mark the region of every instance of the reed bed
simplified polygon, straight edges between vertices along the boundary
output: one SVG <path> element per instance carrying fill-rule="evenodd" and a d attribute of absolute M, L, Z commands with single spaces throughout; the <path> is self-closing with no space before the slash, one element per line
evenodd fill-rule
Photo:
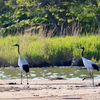
<path fill-rule="evenodd" d="M 1 43 L 0 44 L 0 66 L 4 67 L 7 66 L 17 66 L 18 56 L 17 47 L 13 47 L 12 45 L 18 43 L 20 44 L 20 51 L 22 56 L 32 65 L 34 63 L 38 63 L 46 61 L 47 62 L 52 62 L 64 60 L 69 59 L 81 59 L 81 50 L 77 48 L 81 47 L 79 46 L 83 46 L 85 47 L 85 51 L 84 55 L 85 57 L 94 61 L 100 63 L 100 37 L 99 35 L 93 36 L 74 36 L 58 37 L 48 38 L 40 37 L 36 35 L 32 35 L 26 34 L 24 35 L 20 35 L 12 36 L 10 35 L 6 37 L 2 37 L 1 35 L 0 39 Z"/>

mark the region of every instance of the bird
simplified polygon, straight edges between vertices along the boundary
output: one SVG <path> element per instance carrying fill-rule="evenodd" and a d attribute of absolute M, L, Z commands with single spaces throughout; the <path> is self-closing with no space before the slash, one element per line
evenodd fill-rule
<path fill-rule="evenodd" d="M 95 70 L 99 71 L 99 69 L 98 65 L 94 62 L 85 58 L 83 55 L 85 48 L 83 46 L 78 49 L 82 49 L 82 55 L 81 53 L 82 57 L 82 60 L 84 65 L 87 69 L 90 74 L 90 77 L 86 77 L 82 79 L 84 80 L 88 78 L 92 78 L 92 83 L 94 87 L 94 81 L 93 70 Z"/>
<path fill-rule="evenodd" d="M 18 64 L 19 68 L 20 66 L 21 74 L 21 85 L 22 83 L 22 71 L 24 70 L 26 73 L 27 80 L 27 84 L 29 84 L 28 81 L 28 74 L 27 74 L 29 71 L 29 65 L 27 61 L 28 60 L 26 60 L 21 56 L 20 52 L 20 48 L 19 44 L 15 44 L 12 46 L 17 46 L 18 48 L 18 57 L 19 55 Z"/>

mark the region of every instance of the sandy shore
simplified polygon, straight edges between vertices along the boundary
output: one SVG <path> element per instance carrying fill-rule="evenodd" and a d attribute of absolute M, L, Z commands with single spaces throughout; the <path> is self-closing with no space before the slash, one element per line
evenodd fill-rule
<path fill-rule="evenodd" d="M 86 81 L 78 80 L 29 80 L 30 85 L 26 85 L 26 80 L 23 80 L 23 84 L 21 86 L 20 81 L 21 80 L 0 80 L 0 100 L 100 100 L 100 87 L 98 86 L 93 87 L 91 83 L 91 80 L 84 80 Z M 99 80 L 95 80 L 95 83 L 99 83 L 100 82 Z M 14 84 L 15 83 L 17 84 Z"/>

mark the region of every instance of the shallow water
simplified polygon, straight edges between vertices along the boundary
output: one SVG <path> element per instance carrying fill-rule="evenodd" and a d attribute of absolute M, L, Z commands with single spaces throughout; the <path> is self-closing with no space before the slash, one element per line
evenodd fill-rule
<path fill-rule="evenodd" d="M 49 67 L 51 68 L 47 67 L 49 68 L 30 68 L 29 79 L 35 79 L 33 80 L 38 79 L 50 79 L 59 77 L 61 78 L 74 80 L 75 79 L 81 79 L 85 77 L 89 76 L 89 74 L 87 70 L 86 69 L 82 69 L 81 71 L 80 67 Z M 18 68 L 0 68 L 0 79 L 20 79 L 20 69 Z M 94 71 L 94 75 L 96 79 L 99 79 L 100 77 L 100 72 L 96 71 Z M 25 80 L 26 76 L 25 72 L 23 72 L 23 73 L 23 77 Z"/>

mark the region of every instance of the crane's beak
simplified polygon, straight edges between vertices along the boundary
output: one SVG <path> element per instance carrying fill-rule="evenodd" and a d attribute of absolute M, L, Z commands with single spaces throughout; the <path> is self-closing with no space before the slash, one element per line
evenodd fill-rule
<path fill-rule="evenodd" d="M 16 45 L 11 45 L 14 46 Z"/>
<path fill-rule="evenodd" d="M 14 44 L 16 45 L 11 45 L 14 46 L 19 46 L 19 44 Z"/>
<path fill-rule="evenodd" d="M 78 49 L 82 49 L 80 46 Z"/>
<path fill-rule="evenodd" d="M 83 45 L 82 47 L 78 48 L 80 49 L 84 49 Z"/>

